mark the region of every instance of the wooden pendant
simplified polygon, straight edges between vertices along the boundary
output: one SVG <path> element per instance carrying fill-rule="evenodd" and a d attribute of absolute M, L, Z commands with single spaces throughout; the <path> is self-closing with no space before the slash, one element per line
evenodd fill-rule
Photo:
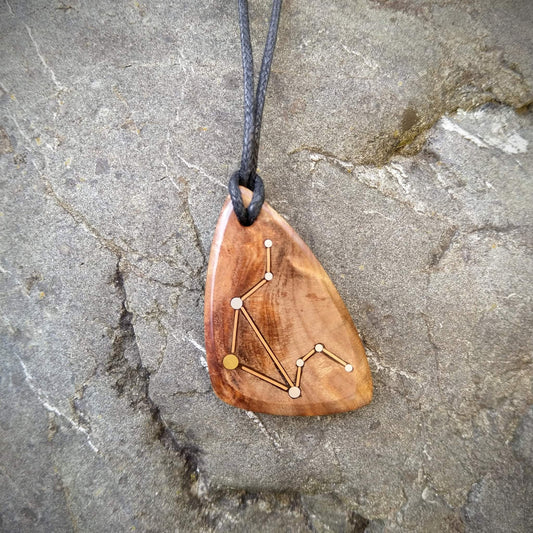
<path fill-rule="evenodd" d="M 205 334 L 207 361 L 214 392 L 225 402 L 247 410 L 280 415 L 322 415 L 353 410 L 370 402 L 372 397 L 372 380 L 364 349 L 347 309 L 332 282 L 309 248 L 284 219 L 265 202 L 258 218 L 250 228 L 241 226 L 234 213 L 229 196 L 223 207 L 216 229 L 209 260 L 205 299 Z M 240 188 L 246 205 L 252 196 L 248 189 Z"/>

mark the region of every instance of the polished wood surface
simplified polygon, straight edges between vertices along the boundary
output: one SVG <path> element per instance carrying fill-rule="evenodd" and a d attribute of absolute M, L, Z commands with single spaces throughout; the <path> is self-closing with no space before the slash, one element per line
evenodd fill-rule
<path fill-rule="evenodd" d="M 205 300 L 205 335 L 208 366 L 214 391 L 226 403 L 252 411 L 283 415 L 321 415 L 349 411 L 369 403 L 372 397 L 371 375 L 363 347 L 346 307 L 329 277 L 308 247 L 285 220 L 266 203 L 255 223 L 249 227 L 241 227 L 233 212 L 229 197 L 223 207 L 216 229 L 209 260 Z M 249 190 L 240 188 L 246 203 L 252 198 Z"/>

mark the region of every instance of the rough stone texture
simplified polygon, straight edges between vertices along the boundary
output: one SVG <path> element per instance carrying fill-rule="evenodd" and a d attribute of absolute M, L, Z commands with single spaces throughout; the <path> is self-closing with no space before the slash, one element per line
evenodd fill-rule
<path fill-rule="evenodd" d="M 449 531 L 531 531 L 532 457 L 531 314 L 533 159 L 531 7 L 527 0 L 486 2 L 388 0 L 286 1 L 266 108 L 260 166 L 270 203 L 301 233 L 336 283 L 366 344 L 376 386 L 373 404 L 354 413 L 320 418 L 283 418 L 243 412 L 221 403 L 211 391 L 203 351 L 203 287 L 209 247 L 228 178 L 239 160 L 241 128 L 240 50 L 234 2 L 54 2 L 10 0 L 0 5 L 0 177 L 2 190 L 0 258 L 2 326 L 0 350 L 0 529 L 7 531 Z M 253 41 L 261 44 L 268 15 L 268 2 L 251 2 Z"/>

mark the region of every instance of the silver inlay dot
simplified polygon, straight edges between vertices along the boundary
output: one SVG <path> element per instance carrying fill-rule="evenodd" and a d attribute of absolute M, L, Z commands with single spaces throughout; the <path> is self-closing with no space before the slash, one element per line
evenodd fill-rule
<path fill-rule="evenodd" d="M 289 389 L 288 393 L 291 398 L 295 399 L 299 397 L 301 393 L 301 391 L 299 387 L 294 386 Z"/>
<path fill-rule="evenodd" d="M 242 308 L 243 304 L 242 299 L 238 297 L 236 297 L 231 300 L 230 304 L 233 309 L 237 310 L 241 308 Z"/>
<path fill-rule="evenodd" d="M 303 359 L 299 359 L 296 361 L 296 365 L 299 367 L 303 367 L 305 362 L 304 361 Z"/>
<path fill-rule="evenodd" d="M 268 239 L 264 241 L 264 245 L 267 249 L 268 248 L 272 247 L 272 243 L 273 244 L 271 240 L 269 239 Z"/>
<path fill-rule="evenodd" d="M 320 343 L 315 345 L 315 351 L 318 352 L 322 352 L 324 348 L 322 344 L 321 345 Z"/>

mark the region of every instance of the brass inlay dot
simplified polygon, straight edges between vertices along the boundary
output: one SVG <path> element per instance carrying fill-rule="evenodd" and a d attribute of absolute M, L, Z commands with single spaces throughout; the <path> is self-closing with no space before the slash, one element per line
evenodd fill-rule
<path fill-rule="evenodd" d="M 233 354 L 229 354 L 224 357 L 223 362 L 223 366 L 227 369 L 232 370 L 238 367 L 239 363 L 239 359 Z"/>

